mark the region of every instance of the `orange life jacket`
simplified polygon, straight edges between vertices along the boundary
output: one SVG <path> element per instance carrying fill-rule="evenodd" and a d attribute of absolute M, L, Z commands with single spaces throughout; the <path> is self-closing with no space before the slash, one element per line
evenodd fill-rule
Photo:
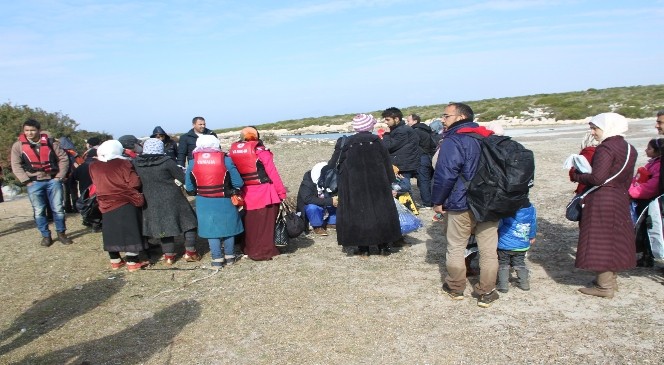
<path fill-rule="evenodd" d="M 262 163 L 258 158 L 257 151 L 266 150 L 268 149 L 257 141 L 248 141 L 246 142 L 236 142 L 232 144 L 229 151 L 229 155 L 236 166 L 243 180 L 245 185 L 256 185 L 271 182 Z"/>
<path fill-rule="evenodd" d="M 29 172 L 33 173 L 38 171 L 42 171 L 48 173 L 56 173 L 58 170 L 58 161 L 47 134 L 40 134 L 39 147 L 39 157 L 33 148 L 33 144 L 28 140 L 25 134 L 19 134 L 19 140 L 22 145 L 22 164 L 24 169 Z"/>
<path fill-rule="evenodd" d="M 204 150 L 193 153 L 193 161 L 194 165 L 192 169 L 192 173 L 194 177 L 198 195 L 205 197 L 230 197 L 226 176 L 228 172 L 224 160 L 225 154 L 220 151 L 206 151 Z"/>

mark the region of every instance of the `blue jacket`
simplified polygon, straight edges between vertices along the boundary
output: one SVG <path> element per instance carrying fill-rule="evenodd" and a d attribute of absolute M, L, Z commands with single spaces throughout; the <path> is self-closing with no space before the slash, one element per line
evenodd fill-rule
<path fill-rule="evenodd" d="M 458 177 L 462 175 L 468 181 L 472 179 L 476 173 L 481 152 L 480 141 L 473 137 L 462 133 L 457 133 L 460 128 L 479 128 L 478 124 L 469 119 L 464 119 L 453 124 L 445 133 L 441 142 L 439 156 L 435 167 L 432 188 L 432 202 L 436 205 L 442 205 L 445 211 L 464 211 L 469 209 L 466 200 L 466 191 L 464 180 Z"/>
<path fill-rule="evenodd" d="M 498 249 L 512 251 L 527 251 L 530 247 L 530 239 L 535 238 L 537 229 L 536 216 L 536 210 L 531 203 L 528 207 L 520 208 L 514 217 L 505 218 L 500 221 L 498 231 Z"/>

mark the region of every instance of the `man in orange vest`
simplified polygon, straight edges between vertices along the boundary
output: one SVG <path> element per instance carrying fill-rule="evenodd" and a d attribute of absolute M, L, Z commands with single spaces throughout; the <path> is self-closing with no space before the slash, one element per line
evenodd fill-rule
<path fill-rule="evenodd" d="M 47 204 L 51 208 L 58 238 L 62 244 L 69 245 L 73 241 L 66 235 L 65 216 L 63 205 L 63 190 L 61 182 L 68 172 L 69 162 L 67 155 L 57 143 L 53 144 L 49 139 L 47 134 L 41 133 L 41 127 L 39 122 L 29 118 L 23 125 L 23 132 L 11 148 L 11 164 L 12 170 L 17 179 L 27 187 L 28 195 L 33 208 L 36 225 L 42 236 L 41 245 L 48 248 L 52 243 L 51 233 L 49 229 L 46 213 Z"/>

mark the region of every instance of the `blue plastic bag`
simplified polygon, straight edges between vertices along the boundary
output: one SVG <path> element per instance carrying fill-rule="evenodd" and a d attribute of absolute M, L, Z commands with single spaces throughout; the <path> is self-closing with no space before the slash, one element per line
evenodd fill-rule
<path fill-rule="evenodd" d="M 414 231 L 423 226 L 421 220 L 412 213 L 408 208 L 403 205 L 396 199 L 394 199 L 395 204 L 397 208 L 399 219 L 401 231 L 404 235 Z"/>

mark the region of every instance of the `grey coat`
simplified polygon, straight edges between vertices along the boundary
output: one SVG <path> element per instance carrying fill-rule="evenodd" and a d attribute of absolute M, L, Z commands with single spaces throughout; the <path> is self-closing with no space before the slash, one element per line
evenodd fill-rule
<path fill-rule="evenodd" d="M 179 235 L 197 227 L 197 220 L 193 209 L 179 187 L 175 184 L 174 179 L 184 182 L 184 173 L 171 158 L 165 155 L 140 155 L 133 162 L 136 170 L 141 180 L 146 203 L 143 208 L 143 235 L 149 237 L 170 237 Z"/>

